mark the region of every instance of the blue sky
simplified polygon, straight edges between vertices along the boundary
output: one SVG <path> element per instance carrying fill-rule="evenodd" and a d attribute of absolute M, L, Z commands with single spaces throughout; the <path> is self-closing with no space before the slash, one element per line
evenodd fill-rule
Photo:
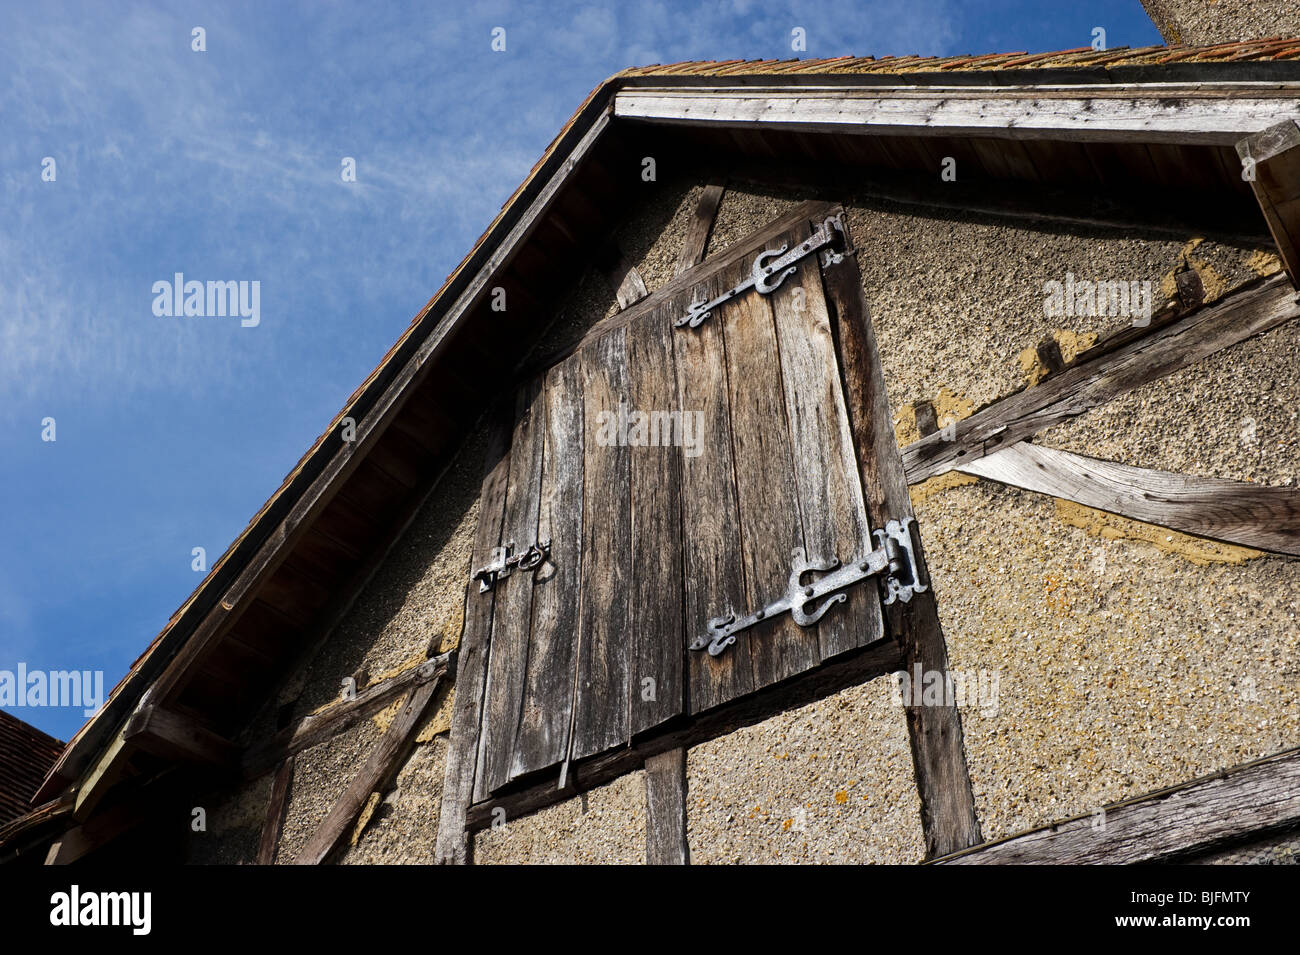
<path fill-rule="evenodd" d="M 101 670 L 111 688 L 199 581 L 190 552 L 198 545 L 215 561 L 473 243 L 577 105 L 604 77 L 628 66 L 691 59 L 790 57 L 791 28 L 805 28 L 808 56 L 1033 52 L 1084 46 L 1101 25 L 1111 47 L 1161 42 L 1137 0 L 972 3 L 946 0 L 685 3 L 480 2 L 474 3 L 35 4 L 4 0 L 0 15 L 0 610 L 0 670 Z M 243 328 L 238 319 L 157 317 L 151 286 L 178 271 L 193 279 L 260 281 L 260 325 Z M 8 711 L 65 740 L 85 721 L 80 708 L 7 707 Z M 357 182 L 341 181 L 342 157 L 357 161 Z M 491 51 L 491 32 L 506 29 L 506 52 Z M 206 52 L 191 50 L 193 27 L 206 31 Z M 56 441 L 42 441 L 42 419 L 56 420 Z M 43 158 L 55 159 L 55 181 L 42 181 Z"/>

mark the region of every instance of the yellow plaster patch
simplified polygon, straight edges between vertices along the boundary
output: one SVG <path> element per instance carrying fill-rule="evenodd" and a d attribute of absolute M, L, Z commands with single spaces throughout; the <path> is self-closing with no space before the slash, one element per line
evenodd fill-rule
<path fill-rule="evenodd" d="M 921 438 L 916 422 L 915 404 L 910 404 L 903 407 L 894 417 L 894 425 L 898 447 L 903 448 Z"/>
<path fill-rule="evenodd" d="M 1150 524 L 1130 519 L 1061 499 L 1055 499 L 1057 519 L 1083 530 L 1090 535 L 1108 540 L 1134 540 L 1150 544 L 1165 552 L 1179 556 L 1201 566 L 1218 563 L 1238 564 L 1264 555 L 1263 551 L 1218 542 Z"/>
<path fill-rule="evenodd" d="M 1096 343 L 1098 337 L 1096 333 L 1080 334 L 1067 329 L 1055 329 L 1050 333 L 1058 345 L 1064 362 L 1068 365 L 1082 352 Z M 1023 350 L 1017 357 L 1017 361 L 1021 375 L 1024 379 L 1027 387 L 1035 385 L 1047 377 L 1048 371 L 1039 358 L 1036 346 L 1032 346 Z"/>
<path fill-rule="evenodd" d="M 437 735 L 450 731 L 454 699 L 454 687 L 443 694 L 443 700 L 431 715 L 427 717 L 424 725 L 416 736 L 416 744 L 431 742 Z"/>
<path fill-rule="evenodd" d="M 383 709 L 374 714 L 371 718 L 381 733 L 386 732 L 405 702 L 407 694 L 404 694 Z"/>
<path fill-rule="evenodd" d="M 943 385 L 933 403 L 936 411 L 937 424 L 942 428 L 947 425 L 970 416 L 975 410 L 975 403 L 963 395 L 952 391 L 947 387 Z"/>
<path fill-rule="evenodd" d="M 910 487 L 909 494 L 914 508 L 936 495 L 956 487 L 973 484 L 979 481 L 977 477 L 954 471 L 949 471 Z"/>
<path fill-rule="evenodd" d="M 1064 360 L 1067 364 L 1073 361 L 1081 353 L 1096 344 L 1098 336 L 1095 332 L 1080 334 L 1067 329 L 1056 329 L 1052 333 L 1060 348 Z"/>
<path fill-rule="evenodd" d="M 381 798 L 380 793 L 372 792 L 361 812 L 353 829 L 350 839 L 350 845 L 355 846 L 371 818 Z"/>
<path fill-rule="evenodd" d="M 456 610 L 445 623 L 442 630 L 442 639 L 439 645 L 438 653 L 447 653 L 459 646 L 464 623 L 464 609 L 463 604 L 457 606 Z"/>
<path fill-rule="evenodd" d="M 1179 263 L 1162 277 L 1160 284 L 1161 295 L 1165 301 L 1178 299 L 1175 274 L 1184 263 L 1197 272 L 1201 279 L 1204 292 L 1204 303 L 1211 303 L 1220 298 L 1230 290 L 1228 283 L 1212 266 L 1203 260 L 1192 257 L 1192 253 L 1205 241 L 1203 237 L 1197 237 L 1188 241 L 1180 253 Z"/>
<path fill-rule="evenodd" d="M 1274 253 L 1261 249 L 1256 249 L 1248 260 L 1246 264 L 1250 269 L 1260 276 L 1267 276 L 1282 270 L 1282 265 L 1278 256 Z"/>
<path fill-rule="evenodd" d="M 941 428 L 967 417 L 975 412 L 975 403 L 960 393 L 954 392 L 946 386 L 942 386 L 932 402 L 935 409 L 937 425 Z M 894 424 L 897 440 L 900 447 L 904 447 L 922 438 L 916 423 L 915 404 L 911 404 L 902 408 L 894 417 Z"/>

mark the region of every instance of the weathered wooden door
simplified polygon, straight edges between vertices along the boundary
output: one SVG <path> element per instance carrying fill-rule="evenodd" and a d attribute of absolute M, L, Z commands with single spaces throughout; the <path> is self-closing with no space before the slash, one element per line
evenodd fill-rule
<path fill-rule="evenodd" d="M 833 560 L 846 569 L 879 549 L 867 513 L 824 285 L 827 270 L 857 268 L 843 250 L 839 221 L 786 221 L 755 236 L 594 329 L 571 355 L 522 388 L 515 403 L 512 434 L 485 480 L 476 558 L 483 584 L 469 595 L 466 642 L 477 641 L 483 654 L 481 722 L 474 763 L 474 802 L 480 802 L 513 781 L 620 747 L 673 721 L 697 716 L 801 674 L 884 637 L 879 576 L 862 579 L 795 612 L 777 610 L 725 641 L 714 638 L 721 623 L 759 611 L 821 577 Z M 816 623 L 803 614 L 826 608 Z"/>

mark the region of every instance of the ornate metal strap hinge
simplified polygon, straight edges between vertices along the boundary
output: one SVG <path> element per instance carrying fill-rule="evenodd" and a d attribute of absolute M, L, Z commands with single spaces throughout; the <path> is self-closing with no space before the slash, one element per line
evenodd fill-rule
<path fill-rule="evenodd" d="M 842 260 L 843 256 L 835 249 L 844 249 L 844 234 L 841 216 L 837 214 L 824 220 L 820 228 L 808 239 L 790 251 L 788 244 L 759 253 L 753 263 L 750 276 L 739 284 L 711 300 L 698 300 L 689 305 L 687 313 L 674 321 L 674 326 L 695 328 L 708 319 L 716 308 L 752 288 L 764 295 L 769 294 L 779 287 L 788 277 L 796 272 L 798 264 L 807 257 L 823 251 L 823 265 L 832 265 Z"/>
<path fill-rule="evenodd" d="M 808 560 L 802 548 L 796 548 L 787 593 L 761 609 L 739 617 L 733 614 L 710 619 L 706 633 L 696 637 L 689 646 L 691 650 L 708 649 L 709 654 L 716 657 L 735 641 L 737 634 L 769 618 L 789 612 L 797 624 L 806 627 L 815 623 L 835 605 L 847 599 L 844 589 L 865 579 L 879 576 L 885 605 L 898 601 L 909 602 L 914 594 L 928 589 L 919 572 L 913 537 L 914 519 L 889 520 L 884 529 L 873 531 L 878 547 L 870 553 L 841 566 L 839 559 Z M 825 574 L 807 584 L 802 579 L 809 573 Z"/>
<path fill-rule="evenodd" d="M 506 578 L 515 570 L 533 570 L 550 557 L 551 540 L 544 540 L 532 545 L 522 554 L 513 554 L 515 545 L 513 541 L 492 549 L 489 563 L 473 572 L 471 579 L 480 583 L 480 593 L 490 592 L 499 580 Z"/>

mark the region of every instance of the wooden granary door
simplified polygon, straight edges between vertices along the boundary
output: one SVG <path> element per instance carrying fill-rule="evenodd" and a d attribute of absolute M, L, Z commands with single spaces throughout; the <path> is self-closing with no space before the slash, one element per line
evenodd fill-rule
<path fill-rule="evenodd" d="M 872 527 L 828 297 L 827 275 L 840 268 L 840 283 L 859 281 L 840 217 L 829 206 L 822 214 L 769 227 L 592 330 L 572 353 L 521 387 L 485 480 L 466 628 L 466 652 L 481 653 L 479 729 L 473 759 L 473 802 L 481 802 L 512 784 L 613 750 L 784 683 L 886 637 L 881 605 L 925 589 L 910 515 Z"/>

